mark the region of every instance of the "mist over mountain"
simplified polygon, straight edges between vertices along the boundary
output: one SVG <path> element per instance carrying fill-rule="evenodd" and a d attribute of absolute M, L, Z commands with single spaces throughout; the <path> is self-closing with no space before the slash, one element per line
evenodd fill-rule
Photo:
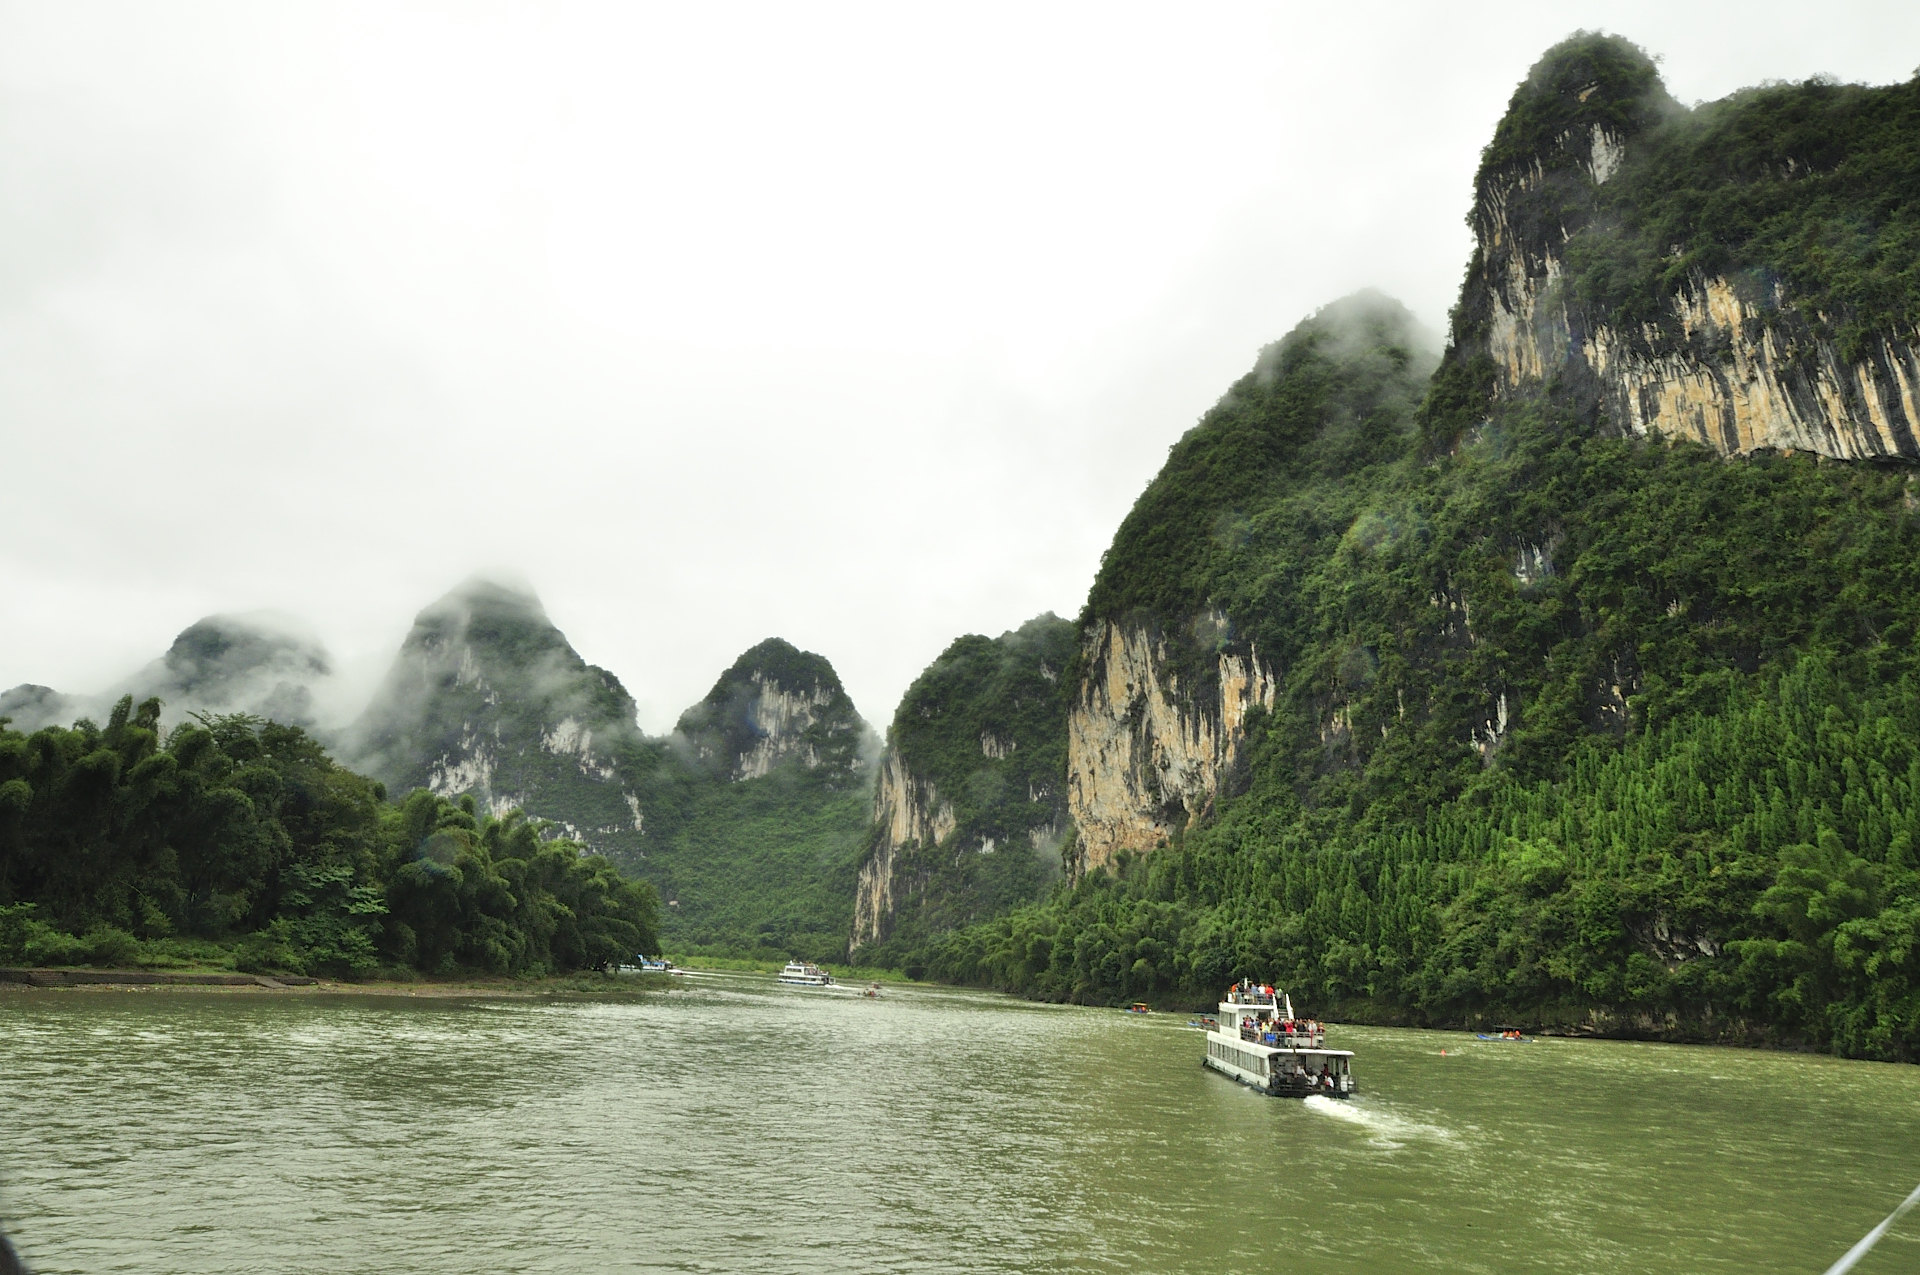
<path fill-rule="evenodd" d="M 1908 267 L 1920 221 L 1920 81 L 1874 89 L 1819 81 L 1764 86 L 1688 110 L 1672 101 L 1646 53 L 1622 39 L 1582 33 L 1549 50 L 1522 85 L 1483 156 L 1471 218 L 1477 241 L 1439 368 L 1402 309 L 1380 297 L 1351 298 L 1302 321 L 1183 438 L 1113 539 L 1080 620 L 1066 758 L 1078 881 L 1042 903 L 924 944 L 910 958 L 936 976 L 1097 1003 L 1161 997 L 1194 1004 L 1244 974 L 1276 978 L 1300 999 L 1351 1017 L 1438 1023 L 1518 1021 L 1575 1031 L 1806 1044 L 1873 1057 L 1920 1058 L 1920 716 L 1920 522 L 1913 467 L 1920 281 Z"/>
<path fill-rule="evenodd" d="M 243 713 L 310 728 L 341 720 L 340 692 L 333 661 L 319 640 L 292 618 L 272 613 L 207 616 L 181 632 L 163 655 L 137 673 L 98 693 L 64 694 L 29 684 L 0 693 L 0 715 L 11 716 L 17 729 L 31 730 L 88 716 L 103 721 L 117 700 L 130 694 L 136 702 L 157 697 L 163 701 L 162 721 L 171 726 L 196 713 L 215 714 Z"/>
<path fill-rule="evenodd" d="M 1920 1058 L 1920 274 L 1920 78 L 1891 86 L 1768 84 L 1687 108 L 1672 98 L 1646 51 L 1616 37 L 1581 32 L 1548 50 L 1514 92 L 1480 159 L 1469 217 L 1475 241 L 1443 347 L 1394 299 L 1366 290 L 1323 305 L 1270 345 L 1184 435 L 1113 535 L 1079 617 L 955 639 L 908 688 L 881 747 L 826 658 L 771 637 L 738 656 L 667 737 L 647 737 L 621 681 L 580 656 L 526 587 L 473 579 L 421 612 L 370 704 L 344 729 L 320 708 L 338 678 L 317 642 L 256 618 L 212 617 L 115 692 L 166 699 L 166 712 L 252 713 L 311 730 L 396 797 L 412 789 L 419 826 L 525 811 L 516 846 L 565 832 L 659 889 L 664 940 L 682 952 L 865 958 L 1057 1000 L 1205 1003 L 1234 977 L 1279 978 L 1303 1001 L 1353 1018 L 1437 1024 L 1523 1021 L 1567 1031 L 1796 1044 L 1882 1058 Z M 27 684 L 0 695 L 17 728 L 91 712 L 135 755 L 166 733 L 152 712 Z M 118 766 L 84 729 L 60 744 L 103 775 Z M 0 765 L 53 755 L 7 735 Z M 223 746 L 245 755 L 252 726 L 228 722 Z M 14 810 L 40 799 L 0 776 Z M 279 732 L 290 757 L 312 741 Z"/>
<path fill-rule="evenodd" d="M 645 821 L 634 774 L 648 771 L 660 750 L 638 731 L 633 701 L 614 674 L 586 663 L 551 622 L 535 594 L 523 587 L 473 578 L 421 611 L 371 702 L 342 737 L 344 756 L 398 793 L 421 787 L 443 796 L 472 795 L 481 807 L 497 812 L 516 807 L 557 823 L 617 859 L 637 856 Z"/>
<path fill-rule="evenodd" d="M 339 700 L 328 653 L 288 621 L 265 617 L 211 617 L 184 630 L 165 655 L 109 693 L 81 697 L 27 684 L 0 695 L 0 714 L 26 733 L 89 715 L 105 723 L 122 696 L 163 701 L 157 722 L 164 737 L 194 713 L 241 714 L 305 730 L 396 799 L 420 789 L 443 802 L 471 801 L 482 818 L 521 812 L 660 889 L 665 938 L 676 944 L 833 958 L 845 950 L 857 860 L 866 834 L 877 742 L 827 659 L 772 637 L 739 656 L 668 737 L 648 737 L 636 724 L 634 702 L 617 677 L 581 658 L 527 585 L 476 577 L 421 610 L 370 700 L 344 726 L 318 710 Z"/>
<path fill-rule="evenodd" d="M 660 890 L 663 936 L 672 945 L 793 952 L 826 959 L 842 951 L 851 901 L 851 880 L 865 826 L 874 742 L 828 660 L 773 637 L 742 654 L 668 737 L 648 737 L 636 726 L 633 700 L 616 677 L 579 656 L 528 588 L 479 579 L 464 583 L 421 613 L 372 701 L 342 741 L 345 754 L 397 793 L 423 787 L 442 797 L 470 797 L 485 811 L 519 810 L 552 823 Z"/>
<path fill-rule="evenodd" d="M 7 717 L 20 730 L 36 730 L 45 726 L 64 722 L 85 715 L 85 710 L 75 698 L 61 693 L 49 687 L 31 683 L 23 683 L 0 693 L 0 717 Z"/>

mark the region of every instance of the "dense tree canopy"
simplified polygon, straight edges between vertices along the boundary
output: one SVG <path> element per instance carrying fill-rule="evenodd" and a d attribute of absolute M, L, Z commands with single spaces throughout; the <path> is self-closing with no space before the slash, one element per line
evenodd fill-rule
<path fill-rule="evenodd" d="M 0 959 L 48 964 L 231 961 L 244 968 L 359 976 L 398 966 L 439 973 L 539 974 L 600 967 L 658 948 L 655 892 L 516 811 L 495 819 L 420 789 L 396 806 L 379 784 L 337 766 L 303 730 L 244 715 L 199 718 L 162 736 L 157 699 L 136 706 L 126 698 L 103 727 L 89 721 L 22 734 L 0 722 Z"/>
<path fill-rule="evenodd" d="M 1704 1038 L 1800 1041 L 1871 1057 L 1920 1058 L 1920 886 L 1910 838 L 1920 811 L 1920 512 L 1912 469 L 1767 454 L 1729 460 L 1698 446 L 1609 437 L 1553 397 L 1451 401 L 1443 381 L 1416 412 L 1379 307 L 1323 313 L 1261 362 L 1277 372 L 1244 382 L 1181 443 L 1114 543 L 1085 617 L 1153 623 L 1199 667 L 1214 657 L 1192 612 L 1216 607 L 1274 663 L 1283 685 L 1271 712 L 1253 715 L 1243 762 L 1214 814 L 1167 847 L 1061 890 L 1051 901 L 922 946 L 905 959 L 936 977 L 988 983 L 1036 995 L 1110 1003 L 1145 997 L 1204 1005 L 1235 976 L 1275 977 L 1324 1011 L 1429 1022 L 1519 1020 Z M 1357 465 L 1291 454 L 1356 434 L 1379 441 Z M 1415 438 L 1419 412 L 1442 419 L 1454 446 L 1433 456 Z"/>

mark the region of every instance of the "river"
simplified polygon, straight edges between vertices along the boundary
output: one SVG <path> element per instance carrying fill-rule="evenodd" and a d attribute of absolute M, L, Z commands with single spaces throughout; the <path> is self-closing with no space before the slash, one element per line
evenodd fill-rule
<path fill-rule="evenodd" d="M 0 997 L 0 1213 L 41 1275 L 119 1272 L 944 1272 L 1821 1271 L 1920 1180 L 1920 1069 L 1784 1054 L 1615 1042 L 1482 1043 L 1457 1033 L 1334 1027 L 1328 1043 L 1357 1050 L 1358 1099 L 1267 1100 L 1201 1068 L 1202 1039 L 1178 1017 L 1039 1005 L 959 990 L 890 987 L 881 999 L 780 987 L 767 977 L 711 975 L 646 1000 L 590 1003 L 263 994 L 21 992 Z M 1864 1275 L 1920 1269 L 1920 1213 L 1855 1268 Z"/>

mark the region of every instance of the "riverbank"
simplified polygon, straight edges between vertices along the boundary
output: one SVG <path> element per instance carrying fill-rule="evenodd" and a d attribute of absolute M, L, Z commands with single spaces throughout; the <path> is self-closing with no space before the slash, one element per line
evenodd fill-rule
<path fill-rule="evenodd" d="M 1639 1010 L 1580 1005 L 1512 1007 L 1470 1016 L 1425 1014 L 1391 1003 L 1356 997 L 1329 1004 L 1321 1016 L 1327 1021 L 1361 1025 L 1479 1033 L 1513 1029 L 1537 1037 L 1628 1041 L 1822 1053 L 1803 1037 L 1781 1032 L 1764 1023 L 1733 1014 L 1710 1012 L 1685 1015 L 1673 1010 Z"/>
<path fill-rule="evenodd" d="M 0 968 L 0 996 L 33 994 L 49 991 L 88 993 L 180 993 L 376 996 L 380 997 L 524 999 L 565 997 L 600 998 L 659 993 L 682 984 L 672 976 L 656 974 L 579 974 L 539 979 L 515 979 L 491 977 L 437 979 L 344 981 L 288 975 L 243 974 L 226 971 L 180 971 L 14 968 Z"/>

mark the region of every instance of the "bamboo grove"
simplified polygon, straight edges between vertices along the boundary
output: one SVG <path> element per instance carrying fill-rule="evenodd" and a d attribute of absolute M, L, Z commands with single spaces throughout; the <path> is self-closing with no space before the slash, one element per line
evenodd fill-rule
<path fill-rule="evenodd" d="M 22 734 L 0 721 L 0 963 L 207 966 L 359 977 L 407 972 L 539 975 L 606 966 L 657 947 L 657 902 L 652 887 L 626 880 L 607 862 L 516 811 L 495 817 L 420 789 L 394 804 L 379 784 L 340 767 L 301 729 L 243 715 L 201 718 L 163 732 L 157 699 L 136 705 L 123 698 L 103 727 L 89 721 Z"/>

